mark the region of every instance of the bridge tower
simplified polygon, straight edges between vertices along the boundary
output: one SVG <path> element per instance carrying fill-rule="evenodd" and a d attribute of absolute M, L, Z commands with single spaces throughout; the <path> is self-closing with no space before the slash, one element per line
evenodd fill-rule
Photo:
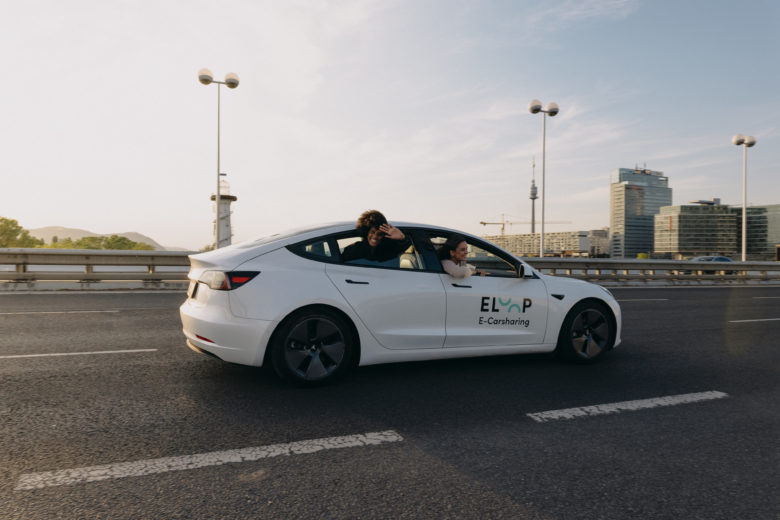
<path fill-rule="evenodd" d="M 214 212 L 216 216 L 214 222 L 214 226 L 215 248 L 219 248 L 231 245 L 232 234 L 231 219 L 232 211 L 230 207 L 231 203 L 237 200 L 236 196 L 231 194 L 229 183 L 223 179 L 220 182 L 220 194 L 219 215 L 216 215 L 217 211 L 217 204 L 214 205 Z M 216 195 L 212 194 L 209 200 L 216 201 Z M 219 244 L 216 244 L 216 237 L 220 236 Z M 219 226 L 219 235 L 217 235 L 217 226 Z"/>

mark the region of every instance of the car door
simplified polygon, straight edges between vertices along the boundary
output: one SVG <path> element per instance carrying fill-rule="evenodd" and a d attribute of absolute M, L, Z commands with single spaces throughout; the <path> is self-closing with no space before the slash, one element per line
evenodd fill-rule
<path fill-rule="evenodd" d="M 326 265 L 326 274 L 378 342 L 386 348 L 395 349 L 442 348 L 445 336 L 445 319 L 446 297 L 439 275 L 435 272 L 426 272 L 425 262 L 411 244 L 399 257 L 382 262 L 359 260 L 352 263 L 334 263 Z M 360 238 L 354 234 L 334 238 L 339 252 Z"/>
<path fill-rule="evenodd" d="M 476 274 L 466 278 L 456 278 L 446 273 L 440 275 L 446 294 L 447 309 L 445 323 L 446 333 L 445 348 L 538 344 L 544 342 L 547 323 L 548 305 L 548 293 L 543 281 L 531 273 L 521 278 L 516 273 L 517 260 L 488 243 L 471 238 L 465 238 L 469 248 L 467 263 L 486 273 L 485 277 Z M 434 247 L 446 241 L 447 235 L 434 233 L 429 236 Z"/>

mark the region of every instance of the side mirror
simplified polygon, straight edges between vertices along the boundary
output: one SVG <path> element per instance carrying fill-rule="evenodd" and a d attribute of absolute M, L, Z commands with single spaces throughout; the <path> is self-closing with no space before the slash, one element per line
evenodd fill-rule
<path fill-rule="evenodd" d="M 524 264 L 520 263 L 519 262 L 516 266 L 516 270 L 518 278 L 524 278 Z"/>

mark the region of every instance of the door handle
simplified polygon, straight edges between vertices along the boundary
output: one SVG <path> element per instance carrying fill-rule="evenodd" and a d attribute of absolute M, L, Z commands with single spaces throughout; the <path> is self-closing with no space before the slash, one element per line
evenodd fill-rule
<path fill-rule="evenodd" d="M 349 279 L 346 279 L 346 282 L 350 284 L 364 284 L 366 285 L 370 283 L 366 281 L 357 281 Z"/>
<path fill-rule="evenodd" d="M 462 288 L 472 288 L 472 286 L 468 285 L 461 285 L 456 283 L 452 283 L 452 286 Z"/>

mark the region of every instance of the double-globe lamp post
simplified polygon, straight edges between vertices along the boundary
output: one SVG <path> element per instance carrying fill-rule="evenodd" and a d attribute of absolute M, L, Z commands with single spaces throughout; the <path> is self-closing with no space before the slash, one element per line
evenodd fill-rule
<path fill-rule="evenodd" d="M 543 258 L 545 249 L 544 242 L 545 220 L 545 197 L 546 193 L 545 184 L 546 158 L 546 115 L 552 117 L 559 113 L 559 106 L 555 103 L 549 103 L 542 110 L 542 103 L 538 99 L 534 99 L 529 104 L 529 110 L 532 114 L 543 113 L 543 134 L 542 173 L 542 185 L 541 208 L 541 223 L 540 246 L 540 258 Z"/>
<path fill-rule="evenodd" d="M 220 248 L 220 219 L 221 199 L 220 180 L 221 175 L 220 166 L 220 86 L 224 84 L 231 89 L 235 89 L 239 84 L 239 78 L 237 74 L 233 73 L 226 74 L 224 81 L 216 81 L 210 69 L 201 69 L 198 74 L 198 78 L 201 83 L 205 85 L 216 83 L 218 88 L 217 138 L 217 184 L 215 200 L 216 204 L 215 233 L 215 249 Z"/>
<path fill-rule="evenodd" d="M 742 231 L 741 258 L 742 262 L 746 261 L 747 227 L 746 202 L 746 180 L 747 158 L 747 148 L 754 146 L 756 143 L 756 138 L 752 136 L 745 136 L 741 134 L 737 134 L 732 139 L 732 144 L 739 146 L 743 146 L 743 186 L 742 209 Z"/>

